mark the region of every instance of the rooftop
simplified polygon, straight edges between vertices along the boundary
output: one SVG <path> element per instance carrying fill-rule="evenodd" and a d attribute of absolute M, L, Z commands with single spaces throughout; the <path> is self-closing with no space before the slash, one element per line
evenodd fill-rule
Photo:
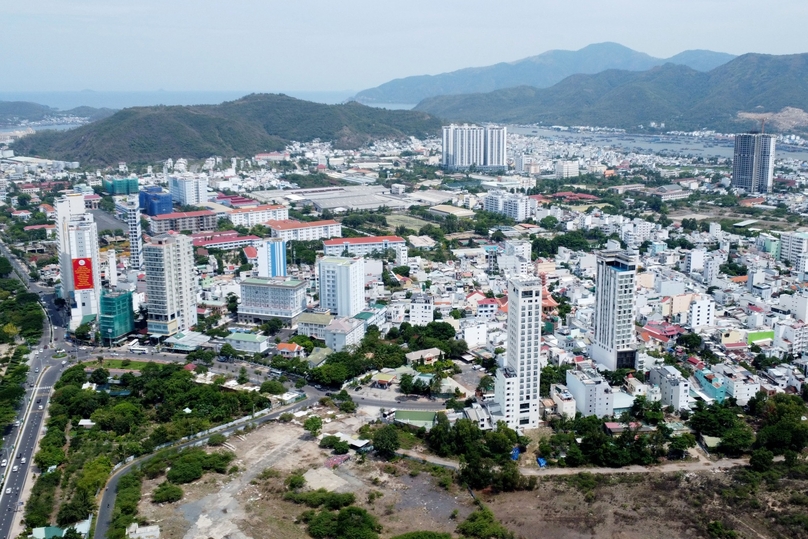
<path fill-rule="evenodd" d="M 351 245 L 388 242 L 406 242 L 403 238 L 396 236 L 367 236 L 369 237 L 347 238 L 339 238 L 324 240 L 324 245 L 327 246 L 351 244 Z"/>
<path fill-rule="evenodd" d="M 266 222 L 266 225 L 273 229 L 280 230 L 290 230 L 302 228 L 307 228 L 337 225 L 340 223 L 334 220 L 324 220 L 308 222 L 304 222 L 293 220 L 271 220 Z"/>

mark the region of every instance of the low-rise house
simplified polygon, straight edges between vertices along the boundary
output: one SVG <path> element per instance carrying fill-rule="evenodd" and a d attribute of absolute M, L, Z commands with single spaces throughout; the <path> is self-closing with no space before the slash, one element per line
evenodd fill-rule
<path fill-rule="evenodd" d="M 285 358 L 300 358 L 305 357 L 305 349 L 297 343 L 279 343 L 277 346 L 277 350 L 279 354 Z"/>
<path fill-rule="evenodd" d="M 231 345 L 235 350 L 252 354 L 264 354 L 269 348 L 268 336 L 251 333 L 232 333 L 225 338 L 226 343 Z"/>
<path fill-rule="evenodd" d="M 420 364 L 430 365 L 440 359 L 442 352 L 439 348 L 430 348 L 428 349 L 411 352 L 405 355 L 407 359 L 408 364 L 412 365 L 422 363 Z"/>
<path fill-rule="evenodd" d="M 358 345 L 365 334 L 365 326 L 363 321 L 353 318 L 334 318 L 325 329 L 324 336 L 324 340 L 327 346 L 337 352 L 341 352 L 346 346 Z"/>

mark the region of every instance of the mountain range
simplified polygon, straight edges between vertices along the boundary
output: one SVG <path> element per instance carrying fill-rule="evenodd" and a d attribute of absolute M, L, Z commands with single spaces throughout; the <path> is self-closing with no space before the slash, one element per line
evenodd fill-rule
<path fill-rule="evenodd" d="M 642 71 L 668 63 L 683 65 L 699 71 L 709 71 L 732 60 L 735 56 L 729 54 L 704 50 L 688 50 L 666 59 L 656 58 L 616 43 L 609 42 L 590 45 L 576 51 L 552 50 L 513 62 L 463 69 L 443 74 L 414 76 L 392 80 L 377 87 L 361 91 L 353 99 L 362 103 L 377 105 L 386 104 L 415 104 L 426 98 L 441 95 L 479 93 L 526 85 L 541 88 L 549 87 L 572 75 L 579 74 L 594 74 L 611 69 Z"/>
<path fill-rule="evenodd" d="M 754 114 L 773 114 L 785 109 L 808 111 L 808 54 L 775 56 L 758 54 L 746 54 L 706 72 L 670 63 L 643 71 L 609 70 L 592 75 L 580 74 L 571 76 L 549 88 L 522 86 L 485 93 L 431 97 L 420 102 L 415 109 L 454 121 L 606 126 L 635 129 L 640 125 L 648 126 L 650 122 L 664 122 L 667 130 L 689 130 L 707 128 L 728 132 L 736 132 L 755 125 Z M 802 125 L 791 125 L 791 131 L 806 132 L 808 125 L 803 119 Z"/>
<path fill-rule="evenodd" d="M 61 110 L 35 103 L 23 101 L 0 101 L 0 127 L 16 127 L 22 122 L 39 122 L 48 119 L 54 119 L 70 117 L 78 117 L 93 121 L 107 117 L 113 114 L 115 110 L 104 108 L 97 108 L 82 106 L 67 110 Z"/>
<path fill-rule="evenodd" d="M 175 157 L 204 158 L 212 155 L 231 156 L 246 156 L 265 151 L 280 150 L 291 140 L 305 142 L 317 139 L 333 142 L 338 148 L 356 148 L 375 138 L 425 137 L 439 134 L 441 122 L 427 113 L 401 110 L 393 111 L 369 107 L 353 102 L 341 105 L 327 105 L 300 100 L 281 94 L 251 94 L 240 99 L 216 105 L 136 107 L 123 109 L 109 117 L 69 131 L 41 131 L 18 140 L 11 146 L 17 154 L 78 161 L 90 164 L 111 164 L 121 161 L 144 163 Z"/>

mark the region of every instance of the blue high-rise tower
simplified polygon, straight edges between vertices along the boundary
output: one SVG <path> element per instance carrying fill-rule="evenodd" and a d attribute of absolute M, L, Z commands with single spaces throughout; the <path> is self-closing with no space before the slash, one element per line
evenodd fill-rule
<path fill-rule="evenodd" d="M 258 256 L 258 276 L 262 278 L 279 277 L 287 276 L 286 243 L 283 239 L 277 238 L 266 238 L 257 246 Z"/>

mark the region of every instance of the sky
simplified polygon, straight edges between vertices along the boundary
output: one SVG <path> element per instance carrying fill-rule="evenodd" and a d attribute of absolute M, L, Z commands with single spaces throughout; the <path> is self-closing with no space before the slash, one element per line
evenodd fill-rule
<path fill-rule="evenodd" d="M 545 0 L 31 0 L 0 0 L 0 92 L 93 90 L 100 91 L 356 91 L 409 75 L 432 74 L 523 58 L 552 49 L 578 49 L 595 42 L 613 41 L 657 57 L 668 57 L 687 49 L 707 49 L 738 54 L 749 52 L 780 54 L 808 52 L 804 26 L 808 18 L 808 3 L 804 0 Z"/>

